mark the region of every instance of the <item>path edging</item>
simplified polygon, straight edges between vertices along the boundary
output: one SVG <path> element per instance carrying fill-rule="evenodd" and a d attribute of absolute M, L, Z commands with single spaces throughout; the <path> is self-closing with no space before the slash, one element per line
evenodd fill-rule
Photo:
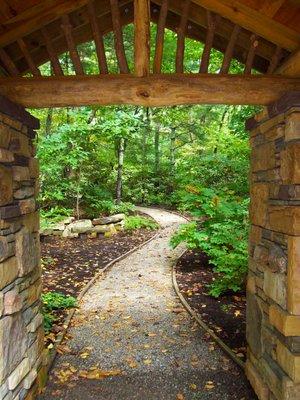
<path fill-rule="evenodd" d="M 111 261 L 92 278 L 80 292 L 76 299 L 79 304 L 83 297 L 88 291 L 95 283 L 99 279 L 114 265 L 140 249 L 158 237 L 160 233 L 160 227 L 157 232 L 149 239 L 128 251 L 115 259 Z M 67 316 L 64 321 L 63 326 L 63 330 L 57 335 L 54 346 L 50 351 L 48 355 L 47 366 L 46 365 L 47 370 L 47 374 L 49 374 L 54 362 L 58 352 L 57 349 L 62 342 L 65 337 L 68 330 L 70 326 L 72 318 L 78 309 L 78 306 L 69 311 Z"/>
<path fill-rule="evenodd" d="M 186 310 L 202 329 L 204 329 L 211 336 L 221 349 L 229 355 L 231 359 L 243 369 L 245 369 L 245 363 L 240 359 L 236 355 L 229 346 L 226 345 L 215 333 L 202 319 L 197 312 L 194 311 L 181 293 L 177 282 L 176 273 L 176 267 L 179 260 L 186 252 L 188 250 L 184 250 L 178 258 L 176 263 L 172 267 L 172 282 L 174 290 L 180 301 Z"/>

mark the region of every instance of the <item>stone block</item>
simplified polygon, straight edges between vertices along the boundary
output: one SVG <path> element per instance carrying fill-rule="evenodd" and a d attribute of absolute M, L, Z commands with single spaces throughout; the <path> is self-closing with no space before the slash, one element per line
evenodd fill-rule
<path fill-rule="evenodd" d="M 268 185 L 261 183 L 256 183 L 251 185 L 250 192 L 251 197 L 250 212 L 250 219 L 252 224 L 264 227 L 266 225 L 269 193 Z"/>
<path fill-rule="evenodd" d="M 250 229 L 250 233 L 249 238 L 250 243 L 257 244 L 259 244 L 261 242 L 262 234 L 262 228 L 258 226 L 254 225 L 251 225 Z"/>
<path fill-rule="evenodd" d="M 271 305 L 269 311 L 269 319 L 271 324 L 281 333 L 285 336 L 300 336 L 300 316 L 291 315 L 275 305 Z"/>
<path fill-rule="evenodd" d="M 7 259 L 15 255 L 15 246 L 14 242 L 11 242 L 7 239 L 11 236 L 0 236 L 0 262 L 2 262 Z"/>
<path fill-rule="evenodd" d="M 27 305 L 31 305 L 37 301 L 40 297 L 42 289 L 42 285 L 40 279 L 38 282 L 34 282 L 30 287 L 23 292 L 22 293 L 22 294 L 26 300 Z"/>
<path fill-rule="evenodd" d="M 10 146 L 9 145 L 11 137 L 11 132 L 10 128 L 2 124 L 0 124 L 0 147 L 6 149 Z"/>
<path fill-rule="evenodd" d="M 13 180 L 18 182 L 31 180 L 30 179 L 29 169 L 28 167 L 18 166 L 13 166 L 12 168 L 13 176 Z"/>
<path fill-rule="evenodd" d="M 287 269 L 288 259 L 287 261 L 287 256 L 283 250 L 282 247 L 274 243 L 272 243 L 269 248 L 268 265 L 268 267 L 272 272 L 276 272 L 285 273 Z"/>
<path fill-rule="evenodd" d="M 29 373 L 30 368 L 29 366 L 29 362 L 28 358 L 24 358 L 22 361 L 8 378 L 8 386 L 10 390 L 14 390 L 28 373 Z"/>
<path fill-rule="evenodd" d="M 249 273 L 247 281 L 247 292 L 252 293 L 250 294 L 255 294 L 256 292 L 256 286 L 255 279 L 255 275 L 250 275 Z"/>
<path fill-rule="evenodd" d="M 24 199 L 19 201 L 19 205 L 20 211 L 22 215 L 32 213 L 36 211 L 36 205 L 35 198 L 31 198 L 27 199 Z"/>
<path fill-rule="evenodd" d="M 271 206 L 268 213 L 269 215 L 269 221 L 268 225 L 271 230 L 290 235 L 300 235 L 300 207 L 294 206 Z"/>
<path fill-rule="evenodd" d="M 0 292 L 0 318 L 1 318 L 4 312 L 4 293 L 2 292 Z"/>
<path fill-rule="evenodd" d="M 0 382 L 15 370 L 22 360 L 24 356 L 27 349 L 27 336 L 26 327 L 20 313 L 14 315 L 5 317 L 0 320 Z"/>
<path fill-rule="evenodd" d="M 0 219 L 5 220 L 13 218 L 15 218 L 21 215 L 20 212 L 19 206 L 14 204 L 15 205 L 9 205 L 0 207 Z"/>
<path fill-rule="evenodd" d="M 11 257 L 0 264 L 0 290 L 2 289 L 14 281 L 18 276 L 18 267 L 17 258 L 15 257 Z"/>
<path fill-rule="evenodd" d="M 286 309 L 287 300 L 286 289 L 287 280 L 285 274 L 273 273 L 267 269 L 264 273 L 264 287 L 263 289 L 265 294 L 284 309 Z"/>
<path fill-rule="evenodd" d="M 7 114 L 1 113 L 0 116 L 1 120 L 4 124 L 8 125 L 18 131 L 21 131 L 22 127 L 22 122 L 19 121 L 8 116 Z"/>
<path fill-rule="evenodd" d="M 289 313 L 300 316 L 300 237 L 296 237 L 290 236 L 288 239 L 288 261 L 287 284 L 287 308 Z"/>
<path fill-rule="evenodd" d="M 25 389 L 29 390 L 32 386 L 37 377 L 37 373 L 36 369 L 34 369 L 29 372 L 29 373 L 25 378 L 23 384 L 24 389 Z"/>
<path fill-rule="evenodd" d="M 262 351 L 261 330 L 262 324 L 263 312 L 258 301 L 257 296 L 249 291 L 247 294 L 247 322 L 246 331 L 247 341 L 249 345 L 251 351 L 258 359 L 261 355 Z"/>
<path fill-rule="evenodd" d="M 14 192 L 14 198 L 18 200 L 27 198 L 33 196 L 34 196 L 34 187 L 21 187 L 21 188 L 15 191 Z"/>
<path fill-rule="evenodd" d="M 118 214 L 106 217 L 103 217 L 95 219 L 92 221 L 93 225 L 107 225 L 123 221 L 125 218 L 125 214 L 121 213 L 119 214 Z"/>
<path fill-rule="evenodd" d="M 0 149 L 0 163 L 12 163 L 14 161 L 14 157 L 13 153 L 8 150 L 1 148 Z"/>
<path fill-rule="evenodd" d="M 69 230 L 73 233 L 79 233 L 77 234 L 83 233 L 87 233 L 91 231 L 93 227 L 91 220 L 87 220 L 89 219 L 85 220 L 82 220 L 76 221 L 72 223 L 68 226 Z"/>
<path fill-rule="evenodd" d="M 12 131 L 11 136 L 11 138 L 9 146 L 9 150 L 16 154 L 21 155 L 26 157 L 30 157 L 31 155 L 30 146 L 30 142 L 29 138 L 25 135 L 18 132 L 16 132 Z"/>
<path fill-rule="evenodd" d="M 25 227 L 21 231 L 16 234 L 16 254 L 18 262 L 19 270 L 19 276 L 24 276 L 36 268 L 39 264 L 39 257 L 40 259 L 38 240 L 37 234 L 31 233 Z"/>
<path fill-rule="evenodd" d="M 287 374 L 295 383 L 300 383 L 300 355 L 296 355 L 289 351 L 289 349 L 283 344 L 278 340 L 276 349 L 277 359 L 278 362 L 281 367 Z"/>
<path fill-rule="evenodd" d="M 15 313 L 21 310 L 23 305 L 23 301 L 17 290 L 14 289 L 9 291 L 4 295 L 4 311 L 5 315 L 10 315 Z"/>
<path fill-rule="evenodd" d="M 22 216 L 22 223 L 27 230 L 32 233 L 37 232 L 39 232 L 40 226 L 40 217 L 38 211 L 31 213 Z"/>
<path fill-rule="evenodd" d="M 11 168 L 6 167 L 2 165 L 0 165 L 0 206 L 3 206 L 8 204 L 12 202 L 13 200 L 13 177 Z"/>
<path fill-rule="evenodd" d="M 245 372 L 248 379 L 255 392 L 260 400 L 269 400 L 269 390 L 267 386 L 263 380 L 262 379 L 254 365 L 248 360 L 246 364 L 246 367 Z"/>
<path fill-rule="evenodd" d="M 39 176 L 39 160 L 36 158 L 31 157 L 29 161 L 29 167 L 30 177 L 33 178 L 38 178 Z"/>
<path fill-rule="evenodd" d="M 282 152 L 281 157 L 281 166 L 280 173 L 284 184 L 300 184 L 300 142 L 295 142 L 297 143 L 292 142 L 286 146 L 286 149 Z"/>
<path fill-rule="evenodd" d="M 276 165 L 275 160 L 275 146 L 274 142 L 267 142 L 256 147 L 252 148 L 251 159 L 251 168 L 252 172 L 262 171 L 267 170 L 273 169 Z"/>
<path fill-rule="evenodd" d="M 285 140 L 288 141 L 300 139 L 300 113 L 298 112 L 294 112 L 296 113 L 292 113 L 286 117 L 285 134 Z"/>
<path fill-rule="evenodd" d="M 43 322 L 43 318 L 41 314 L 37 314 L 30 323 L 27 327 L 27 331 L 31 333 L 37 332 L 35 331 L 41 326 Z"/>

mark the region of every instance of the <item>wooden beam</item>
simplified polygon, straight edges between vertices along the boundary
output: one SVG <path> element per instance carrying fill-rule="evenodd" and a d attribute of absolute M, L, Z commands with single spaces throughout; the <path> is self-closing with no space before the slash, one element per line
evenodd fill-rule
<path fill-rule="evenodd" d="M 74 66 L 75 71 L 77 75 L 83 75 L 84 73 L 81 63 L 80 59 L 75 43 L 72 32 L 72 27 L 69 16 L 65 14 L 62 18 L 62 24 L 61 26 L 64 33 L 67 44 L 67 47 L 69 51 L 70 55 L 70 57 Z"/>
<path fill-rule="evenodd" d="M 35 108 L 96 105 L 114 105 L 125 104 L 145 106 L 166 106 L 190 104 L 234 104 L 266 105 L 276 100 L 288 91 L 300 91 L 300 78 L 287 78 L 279 76 L 243 75 L 188 74 L 175 74 L 151 75 L 147 77 L 138 77 L 127 74 L 119 75 L 77 76 L 51 77 L 21 78 L 0 78 L 0 94 L 6 96 L 11 100 L 26 107 Z"/>
<path fill-rule="evenodd" d="M 273 74 L 274 72 L 277 68 L 280 62 L 280 60 L 282 57 L 282 51 L 281 47 L 278 46 L 277 45 L 273 56 L 270 62 L 267 72 L 267 74 Z"/>
<path fill-rule="evenodd" d="M 134 27 L 135 29 L 134 38 L 135 36 L 134 45 L 135 74 L 138 76 L 147 76 L 150 71 L 150 0 L 134 0 Z"/>
<path fill-rule="evenodd" d="M 119 68 L 121 73 L 129 73 L 129 69 L 126 57 L 123 38 L 122 27 L 120 12 L 118 0 L 110 0 L 111 6 L 112 21 L 114 34 L 115 44 L 116 55 L 118 60 Z"/>
<path fill-rule="evenodd" d="M 5 24 L 7 30 L 0 35 L 0 47 L 3 47 L 15 41 L 19 38 L 28 35 L 44 26 L 61 17 L 62 15 L 67 14 L 86 5 L 88 0 L 44 0 L 36 6 L 30 8 L 15 17 L 8 20 Z"/>
<path fill-rule="evenodd" d="M 54 74 L 58 76 L 63 75 L 63 71 L 60 63 L 56 53 L 54 50 L 53 46 L 46 29 L 44 26 L 41 30 L 42 34 L 49 56 L 52 68 L 53 68 Z"/>
<path fill-rule="evenodd" d="M 19 38 L 17 41 L 18 44 L 27 62 L 31 72 L 33 76 L 37 76 L 41 75 L 40 71 L 36 65 L 35 64 L 28 50 L 27 46 L 25 42 L 22 38 Z"/>
<path fill-rule="evenodd" d="M 15 64 L 7 53 L 4 49 L 0 48 L 0 58 L 2 62 L 8 73 L 12 76 L 16 76 L 20 75 L 19 71 Z"/>
<path fill-rule="evenodd" d="M 260 36 L 281 47 L 290 51 L 296 50 L 300 44 L 300 37 L 299 33 L 255 10 L 236 0 L 193 0 L 193 2 L 228 19 L 246 29 Z"/>
<path fill-rule="evenodd" d="M 300 78 L 300 49 L 299 49 L 291 55 L 283 64 L 279 66 L 275 72 L 277 74 L 279 74 L 288 77 L 295 77 Z"/>
<path fill-rule="evenodd" d="M 156 38 L 155 51 L 153 67 L 153 72 L 156 73 L 161 73 L 161 69 L 163 57 L 164 37 L 166 25 L 166 21 L 168 12 L 168 0 L 163 0 L 161 5 L 158 23 L 157 24 L 157 31 Z"/>
<path fill-rule="evenodd" d="M 281 7 L 282 7 L 286 0 L 265 0 L 262 5 L 260 9 L 260 12 L 269 17 L 272 18 L 274 17 Z"/>
<path fill-rule="evenodd" d="M 184 67 L 184 60 L 185 40 L 186 32 L 189 12 L 190 8 L 190 5 L 191 1 L 189 0 L 185 0 L 182 5 L 182 11 L 180 23 L 177 33 L 177 41 L 176 62 L 176 72 L 179 73 L 183 73 Z"/>
<path fill-rule="evenodd" d="M 202 73 L 207 73 L 208 71 L 211 50 L 213 45 L 217 21 L 217 16 L 209 11 L 207 11 L 207 32 L 206 36 L 205 43 L 201 59 L 199 72 Z"/>
<path fill-rule="evenodd" d="M 259 43 L 257 39 L 256 35 L 253 34 L 250 39 L 250 45 L 248 53 L 244 71 L 244 74 L 251 74 L 252 66 L 253 68 L 253 63 L 255 55 L 256 50 Z"/>
<path fill-rule="evenodd" d="M 229 70 L 236 42 L 241 28 L 237 25 L 235 25 L 232 31 L 232 33 L 225 52 L 222 65 L 220 72 L 222 74 L 227 74 Z"/>
<path fill-rule="evenodd" d="M 105 74 L 109 73 L 108 72 L 107 59 L 106 61 L 105 49 L 104 45 L 103 36 L 100 32 L 100 30 L 97 21 L 96 12 L 94 4 L 94 0 L 90 0 L 88 3 L 88 12 L 89 18 L 91 25 L 93 36 L 95 44 L 98 61 L 99 68 L 99 72 Z"/>

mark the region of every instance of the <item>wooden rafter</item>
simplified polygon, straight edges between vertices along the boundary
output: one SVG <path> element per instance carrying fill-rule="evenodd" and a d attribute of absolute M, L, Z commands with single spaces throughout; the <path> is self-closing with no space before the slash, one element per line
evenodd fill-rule
<path fill-rule="evenodd" d="M 12 76 L 16 76 L 20 75 L 19 71 L 16 66 L 15 64 L 7 53 L 4 49 L 0 48 L 0 58 L 2 62 L 8 73 Z"/>
<path fill-rule="evenodd" d="M 218 21 L 217 16 L 209 11 L 207 11 L 207 33 L 204 47 L 201 59 L 199 72 L 202 73 L 207 73 L 208 71 L 209 64 L 211 51 L 213 45 L 215 32 L 216 28 L 216 25 Z"/>
<path fill-rule="evenodd" d="M 160 73 L 161 71 L 162 62 L 163 58 L 164 36 L 165 32 L 166 22 L 168 11 L 168 0 L 163 0 L 160 10 L 159 18 L 157 26 L 156 42 L 154 59 L 153 68 L 153 72 L 156 73 Z"/>
<path fill-rule="evenodd" d="M 110 0 L 111 7 L 112 21 L 113 28 L 115 39 L 115 48 L 118 61 L 119 67 L 121 73 L 129 73 L 129 69 L 126 57 L 123 39 L 122 26 L 119 6 L 118 1 L 119 0 Z"/>
<path fill-rule="evenodd" d="M 244 74 L 251 74 L 251 70 L 252 70 L 255 53 L 259 43 L 257 39 L 257 36 L 253 34 L 250 39 L 250 45 L 248 53 L 247 58 L 245 65 Z"/>
<path fill-rule="evenodd" d="M 269 68 L 268 69 L 267 74 L 273 74 L 278 66 L 280 62 L 280 60 L 282 56 L 282 51 L 281 47 L 278 46 L 277 45 L 273 56 L 270 62 Z"/>
<path fill-rule="evenodd" d="M 286 0 L 264 0 L 262 5 L 260 9 L 260 12 L 267 16 L 271 18 L 273 18 L 275 15 L 283 5 L 284 4 Z"/>
<path fill-rule="evenodd" d="M 287 50 L 292 51 L 296 50 L 300 44 L 300 40 L 299 33 L 255 10 L 237 1 L 231 0 L 193 0 L 193 2 L 228 19 L 246 29 Z"/>
<path fill-rule="evenodd" d="M 278 74 L 283 75 L 289 77 L 295 77 L 300 78 L 300 49 L 299 49 L 291 55 L 283 64 L 279 66 L 275 72 Z"/>
<path fill-rule="evenodd" d="M 62 18 L 62 24 L 61 26 L 64 33 L 71 59 L 74 66 L 75 71 L 77 75 L 83 75 L 84 73 L 80 59 L 75 43 L 72 32 L 72 27 L 69 16 L 65 14 Z"/>
<path fill-rule="evenodd" d="M 63 75 L 63 71 L 60 63 L 56 53 L 54 50 L 53 46 L 46 29 L 44 26 L 41 30 L 49 56 L 52 68 L 53 68 L 54 74 L 58 76 Z"/>
<path fill-rule="evenodd" d="M 233 56 L 234 49 L 237 39 L 238 35 L 240 31 L 240 26 L 236 25 L 234 27 L 224 55 L 222 66 L 220 72 L 220 73 L 225 74 L 227 74 L 229 70 L 231 61 Z"/>
<path fill-rule="evenodd" d="M 248 75 L 188 74 L 152 75 L 145 77 L 138 77 L 128 74 L 115 75 L 49 77 L 23 78 L 0 78 L 0 94 L 26 107 L 38 108 L 49 107 L 125 104 L 148 106 L 167 106 L 185 104 L 243 104 L 266 105 L 276 100 L 286 92 L 300 90 L 300 79 L 280 77 L 276 75 L 270 76 Z M 73 95 L 80 92 L 80 96 Z"/>
<path fill-rule="evenodd" d="M 33 76 L 37 76 L 41 75 L 40 71 L 34 62 L 29 51 L 28 50 L 27 45 L 24 40 L 25 39 L 19 38 L 17 41 L 18 44 L 27 62 L 31 72 Z"/>
<path fill-rule="evenodd" d="M 183 1 L 181 18 L 177 33 L 177 41 L 176 62 L 176 72 L 179 73 L 183 73 L 184 65 L 184 60 L 185 40 L 186 32 L 191 0 L 185 0 Z"/>
<path fill-rule="evenodd" d="M 135 35 L 134 46 L 135 74 L 138 76 L 147 76 L 150 71 L 150 0 L 134 0 L 134 17 Z"/>
<path fill-rule="evenodd" d="M 106 61 L 105 49 L 104 45 L 103 36 L 100 31 L 97 21 L 96 12 L 94 4 L 94 0 L 90 0 L 88 3 L 88 12 L 89 18 L 91 25 L 93 36 L 96 48 L 97 55 L 100 73 L 107 74 L 108 72 L 107 59 Z"/>

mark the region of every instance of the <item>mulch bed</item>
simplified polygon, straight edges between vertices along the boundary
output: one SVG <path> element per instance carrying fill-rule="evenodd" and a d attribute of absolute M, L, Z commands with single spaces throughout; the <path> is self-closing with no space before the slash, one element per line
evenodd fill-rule
<path fill-rule="evenodd" d="M 241 359 L 245 361 L 246 357 L 246 300 L 245 293 L 228 293 L 218 298 L 215 298 L 209 295 L 209 285 L 214 281 L 214 273 L 211 265 L 209 264 L 207 256 L 203 253 L 195 251 L 187 251 L 179 260 L 176 267 L 176 275 L 179 289 L 194 311 L 198 313 L 202 319 Z"/>
<path fill-rule="evenodd" d="M 154 231 L 143 229 L 131 232 L 119 232 L 115 235 L 108 238 L 103 237 L 99 237 L 92 239 L 86 237 L 70 239 L 52 236 L 44 237 L 41 242 L 42 273 L 43 289 L 43 294 L 52 291 L 77 297 L 86 284 L 102 269 L 110 262 L 146 241 L 156 234 Z M 45 337 L 45 346 L 51 346 L 56 340 L 56 336 L 63 328 L 64 321 L 67 315 L 68 310 L 57 310 L 52 313 L 57 318 L 51 330 Z"/>
<path fill-rule="evenodd" d="M 93 239 L 87 238 L 78 238 L 70 239 L 52 236 L 44 237 L 41 244 L 43 292 L 55 291 L 67 295 L 71 295 L 77 297 L 80 292 L 87 283 L 102 269 L 111 261 L 124 254 L 152 237 L 156 233 L 145 229 L 141 229 L 132 233 L 126 232 L 121 232 L 108 238 L 98 237 Z"/>

